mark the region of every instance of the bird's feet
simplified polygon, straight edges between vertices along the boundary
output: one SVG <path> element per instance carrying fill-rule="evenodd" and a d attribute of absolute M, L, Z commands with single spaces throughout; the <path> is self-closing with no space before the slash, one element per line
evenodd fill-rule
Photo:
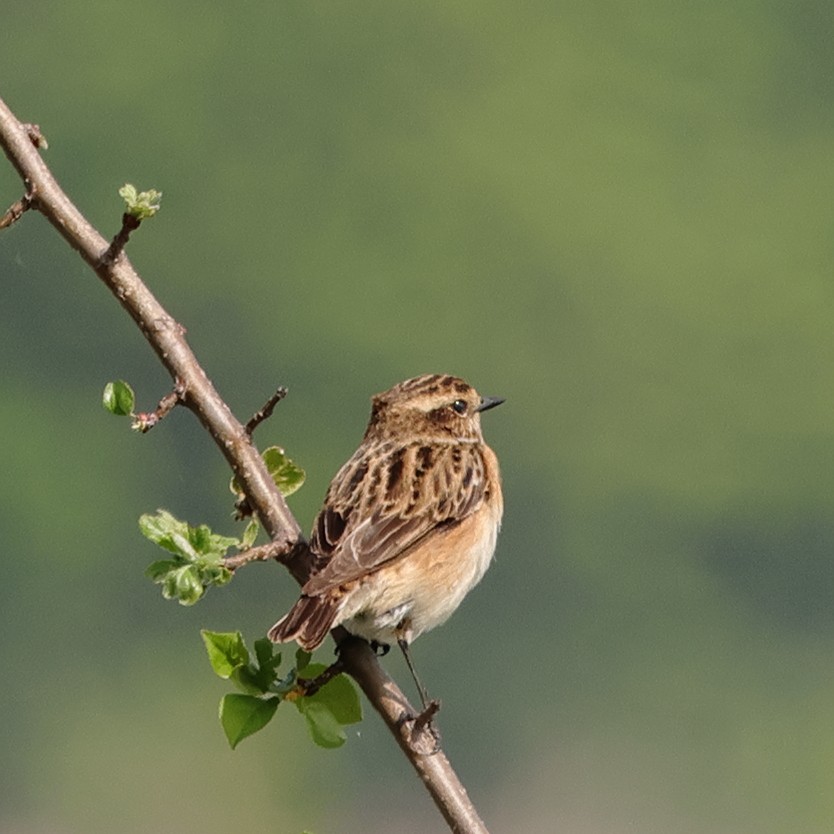
<path fill-rule="evenodd" d="M 381 643 L 375 640 L 370 642 L 370 646 L 375 655 L 379 657 L 383 657 L 389 653 L 391 647 L 389 644 Z"/>

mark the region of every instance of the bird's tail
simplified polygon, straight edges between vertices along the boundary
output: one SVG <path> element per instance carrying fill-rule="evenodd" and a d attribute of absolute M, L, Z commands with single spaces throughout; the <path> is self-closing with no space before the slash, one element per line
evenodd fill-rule
<path fill-rule="evenodd" d="M 268 637 L 274 643 L 284 643 L 294 640 L 306 651 L 312 651 L 322 643 L 333 626 L 342 606 L 342 600 L 328 595 L 314 596 L 302 595 L 289 612 L 269 630 Z"/>

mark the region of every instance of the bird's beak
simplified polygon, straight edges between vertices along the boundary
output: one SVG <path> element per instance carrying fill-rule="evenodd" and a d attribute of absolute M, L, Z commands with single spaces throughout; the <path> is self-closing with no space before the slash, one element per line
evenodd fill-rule
<path fill-rule="evenodd" d="M 482 397 L 480 404 L 476 409 L 477 412 L 481 412 L 496 407 L 505 401 L 504 398 L 496 397 Z"/>

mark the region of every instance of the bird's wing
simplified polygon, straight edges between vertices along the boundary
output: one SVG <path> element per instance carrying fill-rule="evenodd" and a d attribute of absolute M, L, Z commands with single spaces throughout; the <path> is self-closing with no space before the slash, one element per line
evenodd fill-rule
<path fill-rule="evenodd" d="M 323 568 L 311 577 L 303 588 L 304 594 L 313 596 L 363 576 L 402 554 L 437 528 L 461 521 L 480 507 L 488 491 L 484 459 L 478 444 L 414 444 L 383 455 L 356 454 L 339 472 L 330 486 L 324 507 L 316 519 L 311 539 L 311 550 L 326 562 Z"/>

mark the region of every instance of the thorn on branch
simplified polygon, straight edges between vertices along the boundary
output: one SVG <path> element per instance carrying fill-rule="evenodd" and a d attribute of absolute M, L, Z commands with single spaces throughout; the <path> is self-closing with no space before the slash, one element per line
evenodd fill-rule
<path fill-rule="evenodd" d="M 185 382 L 177 378 L 173 390 L 161 399 L 156 409 L 152 412 L 134 414 L 132 428 L 144 434 L 156 425 L 177 405 L 184 401 L 187 389 Z"/>
<path fill-rule="evenodd" d="M 0 218 L 0 229 L 8 228 L 20 219 L 23 214 L 32 207 L 34 199 L 34 188 L 28 192 L 19 200 L 12 204 L 9 208 Z"/>
<path fill-rule="evenodd" d="M 252 417 L 245 425 L 245 433 L 251 438 L 254 431 L 260 424 L 270 417 L 275 407 L 288 393 L 288 389 L 284 386 L 280 386 L 261 408 Z"/>
<path fill-rule="evenodd" d="M 437 735 L 439 741 L 439 735 L 433 725 L 433 719 L 440 709 L 440 702 L 436 700 L 432 700 L 417 717 L 414 722 L 413 728 L 414 734 L 420 734 L 428 728 Z"/>
<path fill-rule="evenodd" d="M 414 716 L 404 716 L 400 723 L 400 732 L 412 751 L 421 755 L 433 755 L 441 751 L 441 735 L 432 721 L 440 708 L 440 703 L 436 700 L 431 700 L 420 715 Z"/>

